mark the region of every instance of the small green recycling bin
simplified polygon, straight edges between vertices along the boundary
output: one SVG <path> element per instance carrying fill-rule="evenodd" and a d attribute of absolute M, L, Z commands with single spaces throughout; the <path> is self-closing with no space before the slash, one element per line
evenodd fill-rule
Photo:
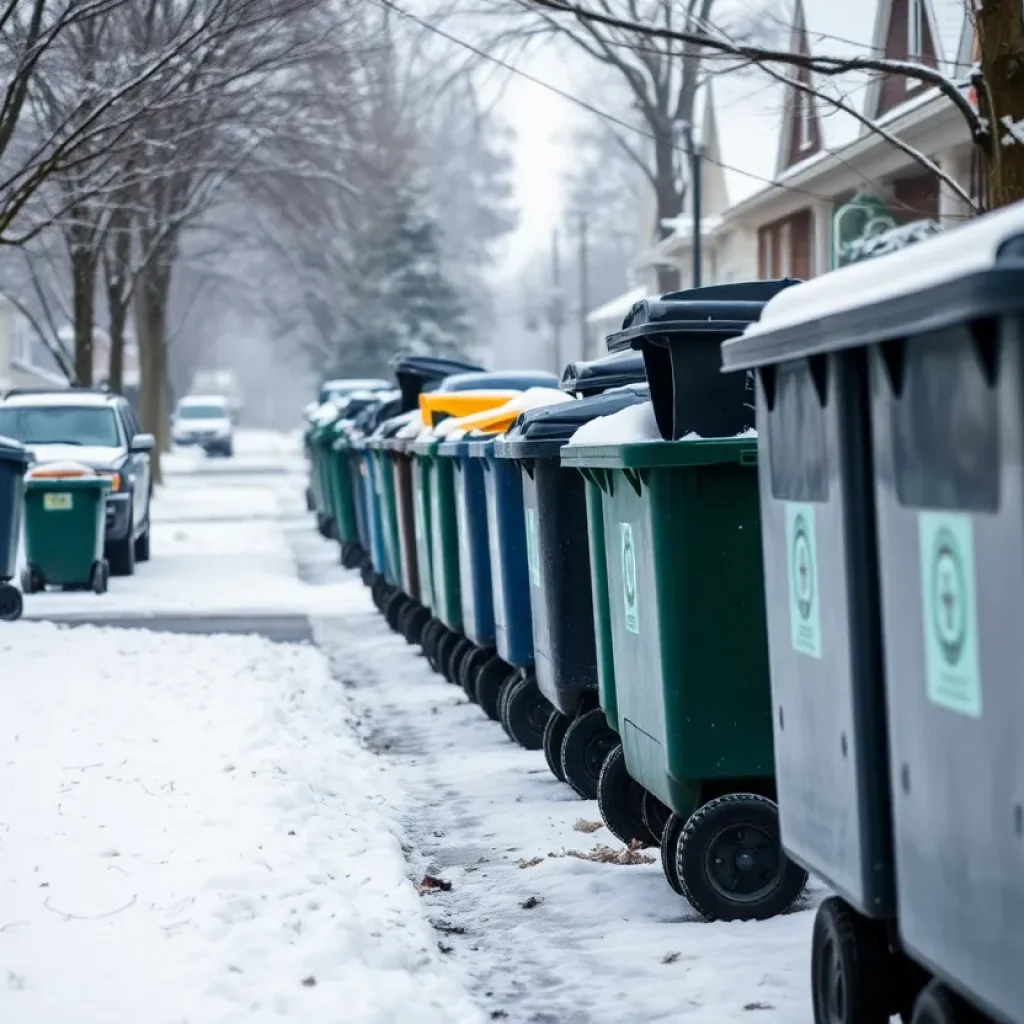
<path fill-rule="evenodd" d="M 766 918 L 787 910 L 802 892 L 807 874 L 784 856 L 778 837 L 758 505 L 756 439 L 739 438 L 567 445 L 560 450 L 563 465 L 580 468 L 600 494 L 616 706 L 608 720 L 616 724 L 623 743 L 604 763 L 598 793 L 604 820 L 621 839 L 643 839 L 646 832 L 640 787 L 672 812 L 660 831 L 667 880 L 705 916 L 714 919 Z"/>
<path fill-rule="evenodd" d="M 22 574 L 22 590 L 30 595 L 50 585 L 71 589 L 91 589 L 98 594 L 106 592 L 110 571 L 103 556 L 106 512 L 106 497 L 111 485 L 109 479 L 84 470 L 48 469 L 44 467 L 28 476 L 25 485 L 24 534 L 26 565 Z"/>
<path fill-rule="evenodd" d="M 898 253 L 838 271 L 800 287 L 765 309 L 766 322 L 724 356 L 727 369 L 757 369 L 765 407 L 797 404 L 781 390 L 807 377 L 802 409 L 781 414 L 768 442 L 777 496 L 794 502 L 774 515 L 771 588 L 789 591 L 772 626 L 772 647 L 797 646 L 803 659 L 797 686 L 772 678 L 786 711 L 785 728 L 812 781 L 782 789 L 784 842 L 792 842 L 814 870 L 828 877 L 843 860 L 834 843 L 863 840 L 891 810 L 891 854 L 878 859 L 895 889 L 895 923 L 870 921 L 854 890 L 825 901 L 818 910 L 811 953 L 816 1020 L 831 1020 L 829 993 L 839 987 L 871 1005 L 879 973 L 900 982 L 890 1010 L 916 1022 L 1024 1021 L 1024 773 L 1021 609 L 1024 605 L 1024 497 L 1021 471 L 1024 428 L 1024 204 L 1018 203 Z M 849 495 L 861 485 L 870 492 L 874 546 L 852 546 L 853 527 L 842 537 L 836 504 L 845 501 L 847 522 L 858 512 Z M 877 588 L 874 603 L 844 603 L 844 579 L 868 574 L 860 589 Z M 856 652 L 858 673 L 829 676 L 830 665 L 842 665 L 848 645 Z M 819 816 L 827 833 L 817 848 L 807 842 L 806 831 Z M 859 385 L 860 403 L 851 416 L 847 395 Z M 889 794 L 878 794 L 871 775 L 889 781 Z M 819 792 L 833 778 L 843 784 L 839 794 Z M 819 705 L 827 699 L 841 706 L 827 718 Z M 875 643 L 865 652 L 856 648 L 865 635 Z M 833 956 L 840 935 L 844 955 Z"/>

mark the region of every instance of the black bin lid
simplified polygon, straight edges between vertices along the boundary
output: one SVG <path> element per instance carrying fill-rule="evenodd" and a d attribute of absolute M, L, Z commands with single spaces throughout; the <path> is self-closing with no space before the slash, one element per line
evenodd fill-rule
<path fill-rule="evenodd" d="M 354 425 L 356 429 L 368 435 L 375 431 L 380 424 L 401 412 L 401 396 L 393 392 L 387 392 L 384 397 L 378 396 L 360 412 L 354 418 Z"/>
<path fill-rule="evenodd" d="M 766 303 L 781 292 L 801 282 L 789 279 L 742 282 L 677 292 L 635 304 L 623 322 L 623 330 L 607 339 L 610 351 L 638 350 L 642 353 L 655 417 L 662 438 L 675 441 L 692 433 L 702 437 L 732 437 L 754 426 L 754 404 L 745 379 L 728 379 L 721 374 L 721 343 L 742 334 L 751 324 L 757 322 Z"/>
<path fill-rule="evenodd" d="M 585 396 L 595 395 L 612 388 L 645 382 L 646 378 L 644 363 L 642 354 L 630 352 L 616 352 L 596 359 L 569 363 L 564 370 L 559 387 L 564 391 Z"/>
<path fill-rule="evenodd" d="M 596 418 L 611 415 L 625 408 L 650 401 L 650 396 L 647 384 L 638 384 L 569 402 L 563 402 L 526 411 L 520 414 L 506 433 L 495 441 L 495 455 L 500 458 L 524 459 L 557 458 L 560 449 L 582 425 Z"/>
<path fill-rule="evenodd" d="M 784 289 L 802 283 L 797 279 L 787 278 L 778 280 L 742 282 L 710 286 L 665 294 L 660 299 L 645 299 L 635 304 L 625 318 L 621 330 L 607 338 L 608 351 L 615 353 L 630 349 L 641 350 L 645 342 L 670 346 L 688 341 L 687 336 L 715 334 L 721 340 L 738 335 L 759 318 L 766 303 Z"/>
<path fill-rule="evenodd" d="M 402 397 L 402 411 L 412 411 L 418 408 L 418 396 L 425 390 L 430 390 L 437 386 L 443 379 L 451 375 L 483 370 L 482 366 L 465 360 L 435 356 L 403 354 L 393 358 L 390 365 L 395 375 Z"/>
<path fill-rule="evenodd" d="M 374 431 L 374 437 L 380 439 L 392 438 L 417 414 L 413 411 L 401 412 L 384 420 L 378 425 Z"/>
<path fill-rule="evenodd" d="M 517 370 L 519 371 L 482 371 L 461 373 L 445 378 L 436 390 L 440 392 L 450 392 L 472 390 L 500 390 L 504 389 L 524 391 L 535 387 L 558 388 L 558 378 L 554 373 L 542 371 Z"/>
<path fill-rule="evenodd" d="M 32 459 L 31 453 L 24 445 L 14 439 L 0 435 L 0 461 L 23 467 L 27 466 Z"/>

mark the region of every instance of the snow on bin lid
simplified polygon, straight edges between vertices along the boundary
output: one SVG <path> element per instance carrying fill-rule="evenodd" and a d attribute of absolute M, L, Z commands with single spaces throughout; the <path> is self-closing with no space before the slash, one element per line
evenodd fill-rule
<path fill-rule="evenodd" d="M 32 456 L 28 449 L 22 444 L 15 439 L 0 435 L 0 460 L 21 465 L 27 465 L 31 460 Z"/>
<path fill-rule="evenodd" d="M 783 334 L 801 327 L 800 356 L 865 344 L 889 336 L 894 328 L 916 332 L 999 310 L 992 308 L 992 294 L 982 296 L 975 276 L 1004 270 L 1014 276 L 995 283 L 1005 309 L 1024 306 L 1024 202 L 993 212 L 900 251 L 835 270 L 779 294 L 766 305 L 759 322 L 749 326 L 742 337 L 726 342 L 722 347 L 724 369 L 744 369 L 795 357 Z M 807 328 L 820 326 L 824 320 L 841 317 L 850 321 L 838 338 L 828 338 L 823 330 L 815 330 L 809 339 Z M 892 302 L 899 325 L 894 325 L 877 307 Z M 914 295 L 930 291 L 927 301 L 913 302 Z M 964 298 L 947 290 L 959 286 Z"/>
<path fill-rule="evenodd" d="M 700 334 L 737 334 L 759 319 L 767 302 L 781 291 L 801 283 L 795 279 L 786 278 L 778 280 L 756 281 L 717 285 L 666 294 L 659 299 L 649 299 L 636 303 L 624 320 L 622 330 L 607 337 L 608 351 L 613 352 L 642 348 L 644 341 L 666 344 L 674 336 Z"/>
<path fill-rule="evenodd" d="M 632 405 L 610 415 L 598 417 L 584 424 L 572 435 L 569 444 L 573 446 L 586 445 L 608 445 L 661 440 L 661 435 L 656 420 L 652 403 L 647 401 Z"/>
<path fill-rule="evenodd" d="M 646 380 L 644 362 L 641 354 L 630 352 L 618 352 L 593 360 L 572 362 L 566 366 L 559 385 L 562 390 L 576 394 L 590 396 L 616 387 L 620 387 L 642 382 Z"/>
<path fill-rule="evenodd" d="M 455 374 L 442 381 L 437 391 L 442 392 L 493 390 L 505 390 L 524 391 L 534 387 L 549 387 L 554 388 L 558 386 L 558 379 L 556 375 L 545 371 L 512 370 L 508 371 L 483 371 Z"/>
<path fill-rule="evenodd" d="M 46 479 L 67 479 L 91 477 L 98 476 L 92 468 L 72 460 L 64 460 L 45 463 L 34 468 L 26 474 L 26 478 L 39 480 Z"/>
<path fill-rule="evenodd" d="M 523 392 L 496 408 L 477 412 L 463 417 L 446 419 L 435 427 L 435 437 L 446 437 L 450 440 L 461 438 L 474 431 L 490 434 L 504 433 L 525 410 L 543 408 L 558 403 L 573 402 L 572 397 L 557 389 L 545 387 L 534 387 Z"/>

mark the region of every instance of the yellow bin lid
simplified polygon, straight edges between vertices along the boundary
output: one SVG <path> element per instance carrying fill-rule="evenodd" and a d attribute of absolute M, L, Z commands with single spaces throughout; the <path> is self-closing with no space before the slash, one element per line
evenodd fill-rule
<path fill-rule="evenodd" d="M 514 393 L 513 397 L 498 406 L 460 417 L 449 424 L 445 423 L 445 432 L 449 435 L 456 433 L 463 435 L 473 432 L 488 434 L 503 434 L 508 430 L 523 411 L 527 409 L 573 400 L 569 396 L 557 389 L 533 388 L 525 392 Z"/>
<path fill-rule="evenodd" d="M 504 404 L 521 392 L 513 389 L 486 390 L 420 393 L 419 401 L 424 426 L 433 427 L 449 416 L 462 417 L 494 409 Z"/>

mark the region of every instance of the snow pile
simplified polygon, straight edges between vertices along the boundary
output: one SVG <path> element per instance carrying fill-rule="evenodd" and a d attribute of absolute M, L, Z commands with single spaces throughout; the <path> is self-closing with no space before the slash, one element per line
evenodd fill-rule
<path fill-rule="evenodd" d="M 644 402 L 623 409 L 611 415 L 597 418 L 586 423 L 575 432 L 570 440 L 570 445 L 606 445 L 661 440 L 661 435 L 656 422 L 652 403 Z"/>
<path fill-rule="evenodd" d="M 0 1017 L 6 1024 L 184 1022 L 191 1024 L 286 1021 L 318 1024 L 476 1023 L 482 1018 L 458 979 L 442 961 L 383 801 L 393 798 L 381 764 L 355 740 L 345 688 L 332 679 L 321 656 L 313 648 L 278 645 L 253 637 L 189 637 L 23 623 L 0 632 L 3 815 L 0 949 L 8 983 L 0 988 Z"/>

